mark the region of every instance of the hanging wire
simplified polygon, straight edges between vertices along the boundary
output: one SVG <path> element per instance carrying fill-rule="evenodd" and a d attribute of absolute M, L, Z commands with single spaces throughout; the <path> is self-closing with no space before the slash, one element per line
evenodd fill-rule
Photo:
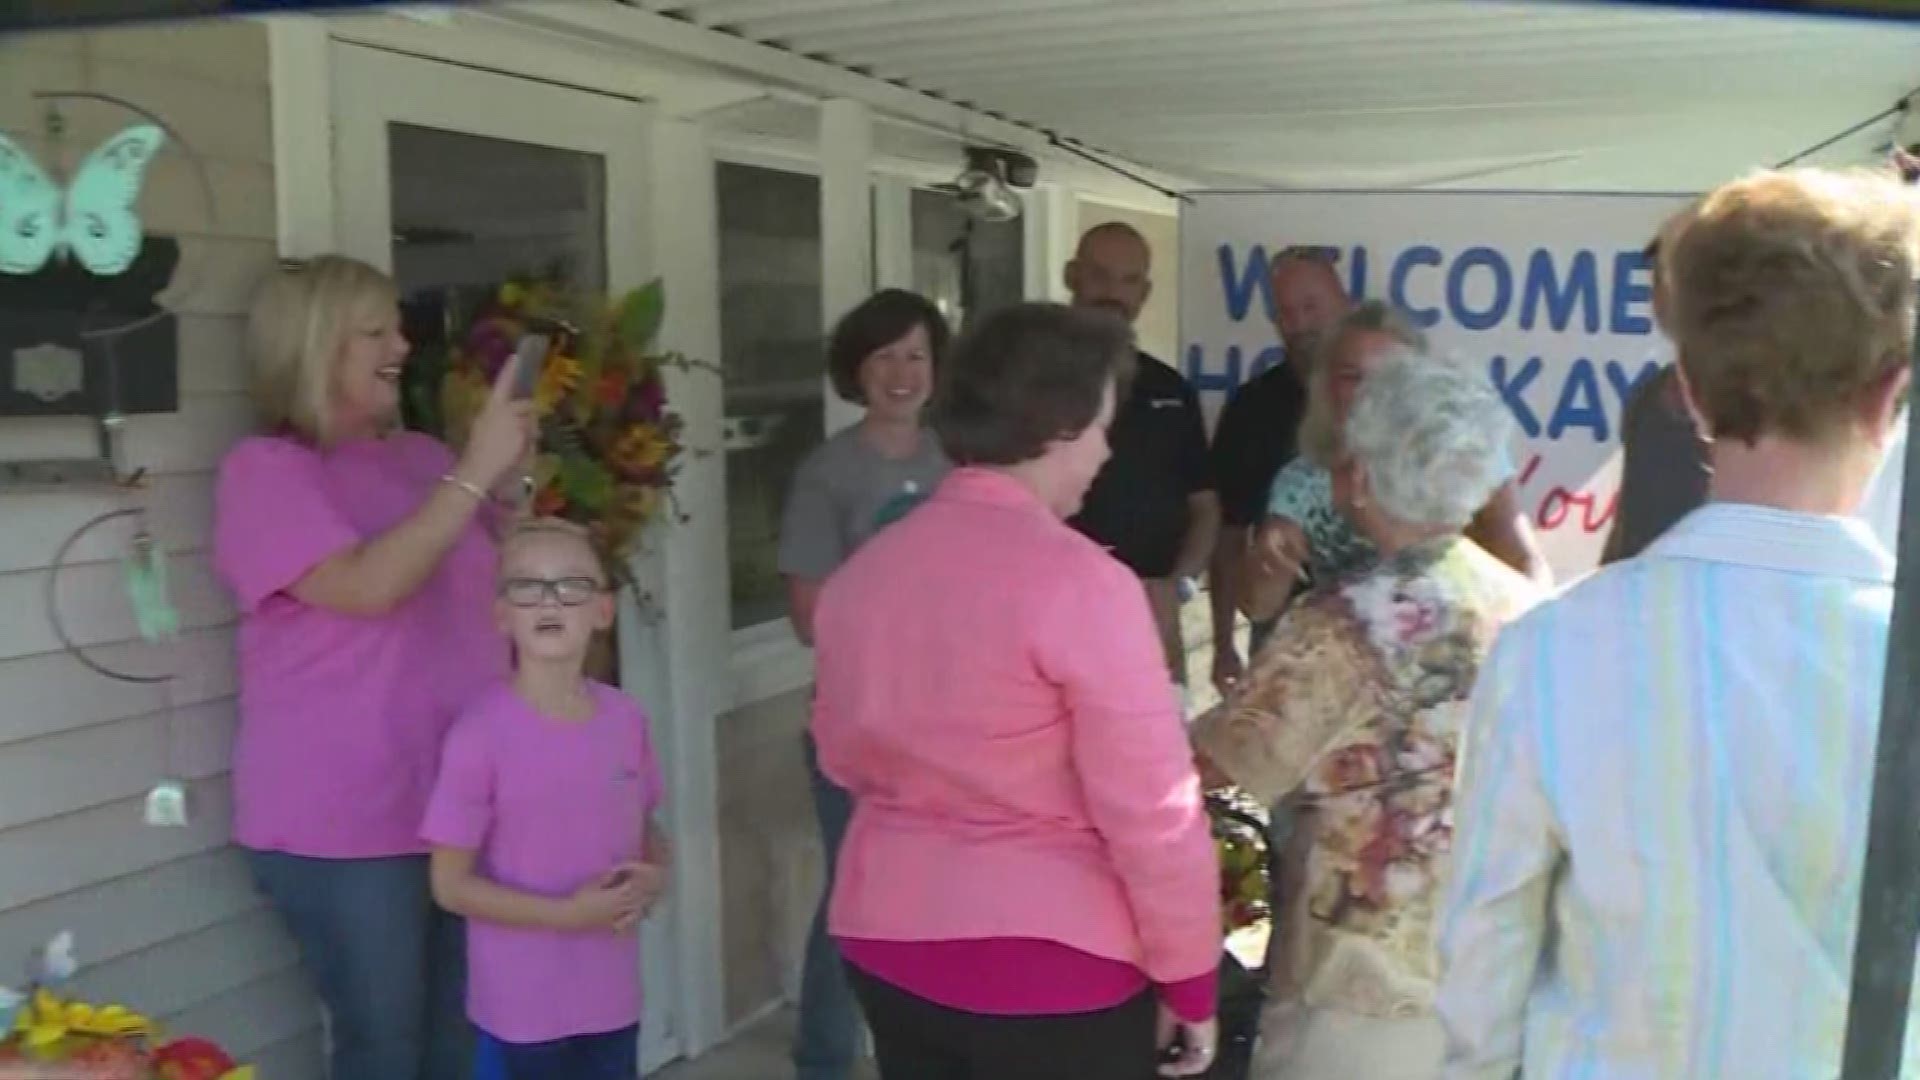
<path fill-rule="evenodd" d="M 44 595 L 46 616 L 63 648 L 81 664 L 98 675 L 121 682 L 145 685 L 168 684 L 175 678 L 175 673 L 155 674 L 128 673 L 110 668 L 91 657 L 68 630 L 60 611 L 58 589 L 63 570 L 73 550 L 81 540 L 103 525 L 126 518 L 145 518 L 146 510 L 138 507 L 128 507 L 100 514 L 77 528 L 60 546 L 48 571 Z"/>
<path fill-rule="evenodd" d="M 1191 197 L 1184 193 L 1156 182 L 1104 158 L 1079 144 L 1053 131 L 1047 131 L 1049 145 L 1085 160 L 1115 174 L 1159 193 L 1170 199 L 1183 202 L 1192 202 Z"/>
<path fill-rule="evenodd" d="M 132 113 L 161 129 L 173 147 L 184 153 L 193 173 L 203 204 L 206 227 L 211 228 L 218 224 L 217 197 L 204 160 L 173 126 L 151 111 L 120 97 L 91 90 L 35 90 L 28 95 L 34 100 L 47 103 L 48 112 L 44 122 L 52 141 L 58 144 L 66 133 L 67 122 L 58 105 L 61 101 L 82 100 L 108 104 Z M 173 314 L 166 306 L 157 303 L 155 312 L 124 324 L 103 329 L 81 327 L 80 336 L 83 340 L 111 340 L 139 331 Z M 167 283 L 162 291 L 171 290 L 175 296 L 191 296 L 203 286 L 208 272 L 203 266 L 195 265 L 183 288 L 177 281 Z M 70 180 L 62 166 L 57 181 L 63 184 Z M 179 255 L 182 263 L 186 261 L 184 244 Z M 176 266 L 175 275 L 184 268 Z"/>
<path fill-rule="evenodd" d="M 1783 169 L 1792 166 L 1813 155 L 1845 140 L 1888 118 L 1906 113 L 1909 109 L 1911 94 L 1890 106 L 1830 137 L 1792 155 L 1776 165 L 1775 169 Z"/>
<path fill-rule="evenodd" d="M 178 757 L 178 704 L 175 694 L 178 671 L 161 674 L 145 674 L 120 671 L 103 664 L 89 655 L 66 626 L 58 601 L 59 580 L 73 550 L 83 539 L 102 526 L 126 518 L 139 519 L 140 528 L 136 535 L 135 548 L 138 552 L 139 537 L 147 536 L 145 507 L 133 506 L 102 513 L 75 529 L 60 546 L 48 570 L 45 593 L 45 614 L 58 640 L 69 655 L 95 674 L 118 682 L 156 686 L 161 696 L 162 778 L 177 778 L 181 776 Z"/>

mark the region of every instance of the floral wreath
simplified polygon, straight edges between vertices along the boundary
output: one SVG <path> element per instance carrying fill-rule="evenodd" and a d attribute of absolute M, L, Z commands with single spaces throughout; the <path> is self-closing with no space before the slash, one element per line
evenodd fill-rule
<path fill-rule="evenodd" d="M 668 408 L 664 370 L 710 367 L 653 346 L 664 315 L 664 289 L 658 280 L 613 300 L 573 292 L 549 280 L 515 279 L 501 286 L 454 345 L 438 388 L 446 442 L 462 446 L 495 378 L 515 351 L 523 335 L 537 329 L 551 334 L 548 353 L 533 395 L 539 430 L 531 473 L 531 512 L 566 519 L 584 527 L 616 581 L 633 585 L 628 565 L 646 528 L 673 499 L 672 486 L 684 449 L 682 420 Z"/>

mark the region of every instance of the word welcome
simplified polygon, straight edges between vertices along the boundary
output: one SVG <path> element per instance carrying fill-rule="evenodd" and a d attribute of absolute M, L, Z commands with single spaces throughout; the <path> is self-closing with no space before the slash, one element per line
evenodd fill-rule
<path fill-rule="evenodd" d="M 1575 327 L 1588 334 L 1645 335 L 1653 333 L 1651 268 L 1642 250 L 1603 252 L 1587 249 L 1559 252 L 1539 246 L 1522 255 L 1486 245 L 1469 246 L 1451 253 L 1431 244 L 1411 244 L 1385 258 L 1363 246 L 1322 249 L 1338 267 L 1344 264 L 1349 294 L 1360 300 L 1373 295 L 1371 268 L 1385 266 L 1383 298 L 1407 312 L 1423 330 L 1447 322 L 1468 331 L 1485 332 L 1512 323 L 1529 332 L 1544 325 L 1561 334 Z M 1228 316 L 1236 323 L 1244 322 L 1258 299 L 1266 325 L 1274 324 L 1278 314 L 1270 277 L 1271 259 L 1263 244 L 1252 245 L 1242 258 L 1230 242 L 1216 247 L 1217 270 Z"/>

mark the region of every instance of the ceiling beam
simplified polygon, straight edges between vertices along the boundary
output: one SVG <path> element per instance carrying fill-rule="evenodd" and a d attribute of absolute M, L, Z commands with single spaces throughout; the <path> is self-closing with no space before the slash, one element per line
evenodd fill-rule
<path fill-rule="evenodd" d="M 1007 99 L 1005 106 L 1075 131 L 1092 143 L 1134 148 L 1136 134 L 1155 130 L 1210 129 L 1232 130 L 1236 138 L 1288 138 L 1292 132 L 1342 130 L 1357 124 L 1384 124 L 1387 117 L 1406 117 L 1413 127 L 1460 126 L 1478 123 L 1493 126 L 1523 122 L 1539 114 L 1533 111 L 1503 111 L 1464 106 L 1415 112 L 1404 108 L 1410 99 L 1384 96 L 1347 101 L 1348 112 L 1334 106 L 1323 112 L 1306 105 L 1300 112 L 1273 114 L 1250 113 L 1243 104 L 1177 101 L 1167 103 L 1159 120 L 1119 113 L 1096 99 L 1064 102 L 1024 98 Z M 1739 106 L 1692 114 L 1674 108 L 1673 98 L 1642 95 L 1593 103 L 1587 108 L 1590 115 L 1625 118 L 1649 131 L 1671 133 L 1682 129 L 1684 115 L 1701 115 L 1713 124 L 1737 121 L 1744 115 L 1768 117 L 1799 108 L 1805 99 L 1786 88 L 1767 88 L 1767 96 L 1743 97 Z M 1832 131 L 1874 111 L 1886 100 L 1869 90 L 1837 102 L 1821 102 L 1822 113 L 1833 117 Z M 1819 77 L 1816 71 L 1782 72 L 1783 79 L 1801 81 Z M 1578 122 L 1579 117 L 1561 116 L 1553 121 L 1564 125 Z"/>
<path fill-rule="evenodd" d="M 1489 32 L 1511 29 L 1542 36 L 1591 28 L 1652 29 L 1671 34 L 1678 28 L 1691 29 L 1703 20 L 1678 17 L 1656 20 L 1634 11 L 1621 14 L 1603 7 L 1547 5 L 1528 14 L 1516 14 L 1506 7 L 1424 2 L 1409 7 L 1407 0 L 1355 0 L 1345 3 L 1315 2 L 1281 8 L 1239 0 L 1195 0 L 1199 2 L 1232 4 L 1215 13 L 1189 12 L 1184 4 L 1062 13 L 1054 16 L 1012 13 L 886 35 L 824 33 L 801 24 L 783 37 L 811 49 L 832 53 L 843 50 L 891 48 L 906 52 L 960 51 L 990 53 L 1003 46 L 1026 44 L 1035 40 L 1073 43 L 1079 48 L 1158 35 L 1227 38 L 1249 33 L 1308 35 L 1321 32 L 1362 29 L 1386 36 L 1403 36 L 1438 26 L 1478 26 Z M 1744 28 L 1760 20 L 1737 19 L 1721 23 L 1722 32 L 1734 21 Z M 748 26 L 747 33 L 761 34 L 761 26 Z"/>
<path fill-rule="evenodd" d="M 1174 50 L 1158 56 L 1054 64 L 1038 61 L 996 67 L 936 70 L 872 63 L 875 74 L 899 77 L 918 86 L 961 92 L 977 87 L 996 95 L 1014 89 L 1124 89 L 1163 79 L 1177 79 L 1179 88 L 1217 86 L 1244 98 L 1267 88 L 1311 88 L 1324 79 L 1350 84 L 1364 78 L 1387 80 L 1419 91 L 1429 79 L 1465 74 L 1486 82 L 1512 81 L 1516 76 L 1562 72 L 1625 87 L 1638 79 L 1666 75 L 1698 77 L 1702 61 L 1737 61 L 1723 66 L 1738 73 L 1740 59 L 1801 66 L 1852 66 L 1877 60 L 1901 65 L 1917 54 L 1913 42 L 1868 40 L 1849 48 L 1812 48 L 1800 42 L 1700 42 L 1681 47 L 1621 55 L 1603 47 L 1570 45 L 1546 50 L 1492 46 L 1450 62 L 1434 60 L 1432 43 L 1411 42 L 1356 57 L 1331 51 L 1300 59 L 1273 55 L 1256 47 L 1207 55 Z"/>
<path fill-rule="evenodd" d="M 805 18 L 827 18 L 837 16 L 858 18 L 872 17 L 873 9 L 895 6 L 899 0 L 709 0 L 688 13 L 693 20 L 705 26 L 736 28 L 785 15 L 795 15 Z"/>
<path fill-rule="evenodd" d="M 744 28 L 756 36 L 803 40 L 830 49 L 914 41 L 969 34 L 988 36 L 995 26 L 1003 36 L 1015 25 L 1036 30 L 1080 30 L 1147 17 L 1164 20 L 1169 10 L 1166 0 L 965 0 L 959 3 L 904 0 L 867 14 L 866 18 L 824 16 L 816 18 L 797 8 L 782 17 L 759 20 Z M 1273 0 L 1177 0 L 1180 17 L 1207 20 L 1262 11 L 1269 17 L 1281 14 Z M 1318 13 L 1342 13 L 1350 19 L 1381 8 L 1405 5 L 1409 0 L 1302 0 L 1285 6 L 1284 14 L 1288 19 L 1308 18 Z"/>
<path fill-rule="evenodd" d="M 847 68 L 691 24 L 679 19 L 611 3 L 581 3 L 547 0 L 504 4 L 486 9 L 489 17 L 540 32 L 562 34 L 620 50 L 629 60 L 658 59 L 666 63 L 699 62 L 761 87 L 792 90 L 820 99 L 845 97 L 866 102 L 878 112 L 950 132 L 958 139 L 1005 144 L 1060 161 L 1062 155 L 1051 143 L 1051 133 L 1040 125 L 990 116 L 929 94 L 863 75 Z M 1075 172 L 1076 182 L 1096 191 L 1111 190 L 1126 197 L 1138 197 L 1139 185 L 1089 165 Z M 1141 166 L 1134 170 L 1154 185 L 1175 190 L 1188 186 L 1179 174 Z M 1120 153 L 1101 150 L 1120 164 L 1131 166 Z"/>
<path fill-rule="evenodd" d="M 1716 32 L 1662 30 L 1638 26 L 1588 25 L 1564 30 L 1452 20 L 1416 27 L 1389 28 L 1363 23 L 1310 30 L 1267 19 L 1232 26 L 1179 24 L 1067 35 L 1019 32 L 992 45 L 972 39 L 931 40 L 919 45 L 852 49 L 825 48 L 802 38 L 791 43 L 799 50 L 833 56 L 842 62 L 896 66 L 915 71 L 993 67 L 1014 60 L 1111 57 L 1116 61 L 1154 56 L 1157 50 L 1204 54 L 1209 50 L 1245 48 L 1257 44 L 1291 55 L 1317 55 L 1333 49 L 1361 53 L 1372 48 L 1404 48 L 1426 42 L 1459 42 L 1480 48 L 1528 49 L 1591 42 L 1595 47 L 1652 48 L 1691 42 L 1746 42 L 1797 41 L 1814 50 L 1831 43 L 1856 43 L 1883 35 L 1913 40 L 1914 32 L 1850 27 L 1841 33 L 1776 25 L 1725 27 Z"/>

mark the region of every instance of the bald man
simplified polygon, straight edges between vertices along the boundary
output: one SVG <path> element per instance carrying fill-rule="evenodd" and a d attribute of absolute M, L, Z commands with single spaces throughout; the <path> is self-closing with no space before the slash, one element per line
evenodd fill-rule
<path fill-rule="evenodd" d="M 1213 439 L 1212 458 L 1222 516 L 1211 581 L 1211 601 L 1214 630 L 1213 682 L 1224 696 L 1239 680 L 1245 665 L 1234 638 L 1243 561 L 1254 530 L 1265 514 L 1268 493 L 1277 474 L 1297 453 L 1298 428 L 1307 408 L 1306 375 L 1324 333 L 1349 311 L 1352 304 L 1328 255 L 1318 249 L 1290 248 L 1276 256 L 1270 266 L 1270 283 L 1275 301 L 1276 328 L 1284 346 L 1284 360 L 1241 386 L 1223 410 Z M 1255 627 L 1255 650 L 1270 625 Z"/>
<path fill-rule="evenodd" d="M 1193 389 L 1175 369 L 1142 351 L 1127 398 L 1118 404 L 1109 436 L 1111 455 L 1070 524 L 1106 547 L 1141 579 L 1158 624 L 1171 673 L 1178 684 L 1185 685 L 1186 657 L 1180 626 L 1180 583 L 1205 573 L 1218 526 L 1219 508 L 1209 471 L 1204 419 Z M 1064 277 L 1075 306 L 1108 311 L 1133 325 L 1151 293 L 1151 252 L 1144 238 L 1131 226 L 1113 221 L 1086 232 Z"/>

